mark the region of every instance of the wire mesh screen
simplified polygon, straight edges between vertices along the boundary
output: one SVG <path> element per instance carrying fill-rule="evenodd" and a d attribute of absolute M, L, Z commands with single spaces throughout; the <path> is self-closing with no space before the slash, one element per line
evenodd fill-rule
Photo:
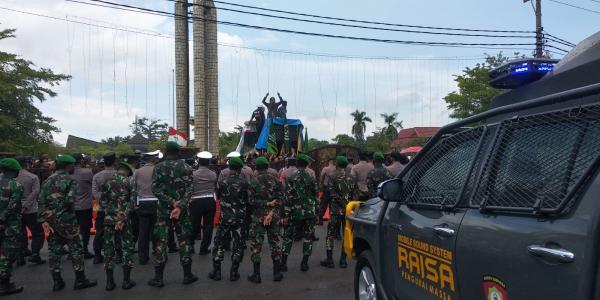
<path fill-rule="evenodd" d="M 404 185 L 402 193 L 402 198 L 406 200 L 408 204 L 452 206 L 458 201 L 458 197 L 467 179 L 473 161 L 476 155 L 478 144 L 483 132 L 483 126 L 473 129 L 455 134 L 442 140 L 437 144 L 421 158 L 413 168 Z"/>
<path fill-rule="evenodd" d="M 559 209 L 569 194 L 597 159 L 600 152 L 600 105 L 517 118 L 503 122 L 497 139 L 494 146 L 494 151 L 487 162 L 477 191 L 471 204 L 481 205 L 487 208 L 514 208 L 526 210 L 553 212 Z"/>

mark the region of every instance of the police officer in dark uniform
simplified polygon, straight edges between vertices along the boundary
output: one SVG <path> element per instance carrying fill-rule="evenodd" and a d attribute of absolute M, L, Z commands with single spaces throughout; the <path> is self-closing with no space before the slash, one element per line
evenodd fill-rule
<path fill-rule="evenodd" d="M 203 151 L 197 154 L 199 166 L 193 174 L 193 182 L 194 188 L 191 205 L 190 204 L 191 216 L 192 232 L 190 244 L 193 252 L 195 239 L 200 232 L 202 226 L 202 234 L 201 243 L 199 251 L 199 255 L 205 255 L 211 253 L 208 249 L 212 240 L 214 217 L 216 210 L 215 196 L 214 198 L 217 179 L 217 174 L 208 168 L 213 155 L 209 152 Z"/>
<path fill-rule="evenodd" d="M 155 165 L 159 163 L 162 156 L 161 151 L 156 151 L 143 154 L 143 160 L 145 164 L 134 172 L 134 186 L 137 196 L 137 213 L 139 222 L 138 245 L 138 249 L 139 263 L 143 265 L 148 264 L 149 260 L 149 246 L 151 240 L 155 249 L 155 239 L 153 235 L 154 226 L 156 222 L 157 202 L 158 200 L 152 192 L 152 175 Z"/>

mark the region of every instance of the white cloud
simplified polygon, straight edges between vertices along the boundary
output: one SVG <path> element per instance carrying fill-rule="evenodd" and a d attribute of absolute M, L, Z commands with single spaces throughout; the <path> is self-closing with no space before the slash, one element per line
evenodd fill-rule
<path fill-rule="evenodd" d="M 363 110 L 376 122 L 368 124 L 369 133 L 382 124 L 379 114 L 397 112 L 405 127 L 414 126 L 443 125 L 448 122 L 447 113 L 441 98 L 455 87 L 449 74 L 457 73 L 461 66 L 471 62 L 388 61 L 306 56 L 219 46 L 219 76 L 220 126 L 222 131 L 231 131 L 236 124 L 242 124 L 267 92 L 274 95 L 278 90 L 288 102 L 288 118 L 301 118 L 312 137 L 329 140 L 339 133 L 349 133 L 352 123 L 349 113 L 356 109 Z M 51 68 L 56 72 L 73 74 L 73 80 L 56 88 L 59 96 L 40 105 L 45 114 L 57 119 L 57 125 L 63 131 L 55 136 L 58 142 L 65 143 L 67 135 L 71 134 L 97 140 L 111 136 L 129 134 L 129 126 L 136 114 L 159 118 L 172 124 L 172 72 L 174 57 L 172 39 L 155 37 L 76 24 L 13 12 L 0 9 L 3 28 L 17 28 L 17 38 L 1 42 L 3 51 L 17 53 L 43 67 Z M 25 1 L 9 0 L 0 6 L 64 18 L 67 14 L 71 20 L 109 26 L 135 23 L 133 30 L 159 31 L 172 35 L 172 20 L 168 18 L 76 4 L 56 0 L 35 0 Z M 247 47 L 286 48 L 274 33 L 267 32 L 248 39 L 219 29 L 218 40 L 220 44 Z M 299 44 L 293 38 L 290 42 L 293 49 L 312 49 L 314 45 Z M 155 4 L 162 9 L 168 7 L 167 1 Z"/>

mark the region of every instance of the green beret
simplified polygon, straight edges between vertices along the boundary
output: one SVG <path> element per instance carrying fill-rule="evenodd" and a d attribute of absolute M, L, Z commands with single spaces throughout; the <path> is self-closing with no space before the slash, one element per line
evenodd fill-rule
<path fill-rule="evenodd" d="M 133 174 L 134 170 L 134 168 L 129 164 L 125 162 L 119 162 L 118 165 L 119 168 L 124 168 L 128 169 L 131 174 Z"/>
<path fill-rule="evenodd" d="M 6 158 L 1 160 L 0 161 L 0 167 L 8 170 L 19 171 L 21 170 L 21 166 L 17 160 L 13 158 Z"/>
<path fill-rule="evenodd" d="M 381 152 L 375 152 L 373 155 L 373 159 L 377 159 L 384 160 L 384 154 Z"/>
<path fill-rule="evenodd" d="M 178 150 L 182 147 L 176 142 L 174 141 L 168 141 L 166 144 L 166 149 L 171 150 Z"/>
<path fill-rule="evenodd" d="M 256 159 L 255 164 L 257 166 L 267 166 L 269 165 L 269 161 L 264 157 L 261 156 Z"/>
<path fill-rule="evenodd" d="M 59 164 L 72 164 L 76 163 L 76 161 L 74 157 L 70 155 L 66 154 L 59 154 L 57 157 L 56 162 Z"/>
<path fill-rule="evenodd" d="M 310 163 L 310 157 L 308 155 L 304 154 L 300 153 L 302 154 L 298 154 L 297 159 L 298 161 L 302 161 L 308 164 Z"/>
<path fill-rule="evenodd" d="M 238 157 L 232 157 L 228 160 L 230 168 L 231 167 L 238 168 L 242 168 L 243 166 L 243 161 Z"/>
<path fill-rule="evenodd" d="M 349 162 L 348 163 L 348 159 L 344 156 L 337 156 L 336 159 L 336 164 L 340 165 L 347 166 Z"/>

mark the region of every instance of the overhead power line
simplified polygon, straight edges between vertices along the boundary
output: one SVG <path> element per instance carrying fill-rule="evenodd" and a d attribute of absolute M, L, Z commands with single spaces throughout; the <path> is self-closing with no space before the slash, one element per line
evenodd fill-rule
<path fill-rule="evenodd" d="M 336 17 L 333 17 L 303 13 L 287 11 L 283 10 L 271 9 L 254 6 L 238 4 L 224 1 L 215 1 L 213 2 L 227 5 L 260 10 L 279 13 L 308 17 L 324 19 L 367 24 L 414 28 L 429 29 L 456 31 L 485 32 L 508 33 L 535 33 L 535 31 L 515 30 L 500 30 L 482 29 L 460 28 L 439 27 L 429 26 L 415 25 L 391 23 L 380 22 L 364 20 L 352 19 Z"/>
<path fill-rule="evenodd" d="M 564 45 L 567 45 L 572 47 L 577 46 L 573 43 L 569 42 L 565 40 L 555 36 L 545 31 L 544 30 L 544 35 L 549 39 L 556 42 L 563 42 Z M 551 38 L 548 38 L 549 37 Z"/>
<path fill-rule="evenodd" d="M 96 3 L 108 4 L 105 7 L 120 9 L 120 8 L 131 9 L 138 12 L 145 12 L 167 16 L 212 22 L 219 24 L 238 27 L 271 31 L 278 32 L 310 36 L 324 37 L 373 42 L 390 43 L 412 45 L 434 46 L 455 47 L 503 46 L 531 46 L 535 44 L 531 43 L 473 43 L 451 42 L 432 42 L 405 40 L 385 39 L 340 35 L 302 31 L 269 27 L 263 26 L 251 25 L 233 22 L 214 20 L 208 20 L 191 16 L 174 14 L 169 12 L 151 9 L 107 1 L 99 0 L 87 0 L 95 3 L 71 0 L 66 1 L 96 6 L 103 6 Z"/>
<path fill-rule="evenodd" d="M 367 56 L 349 55 L 326 53 L 322 53 L 306 51 L 307 52 L 278 49 L 273 49 L 234 45 L 223 43 L 217 43 L 220 46 L 239 49 L 243 49 L 264 52 L 279 53 L 297 55 L 320 57 L 342 58 L 353 59 L 376 60 L 411 61 L 452 61 L 475 60 L 481 60 L 485 58 L 481 56 L 462 56 L 440 57 L 401 57 L 379 56 Z M 174 39 L 174 35 L 167 34 L 159 32 L 117 24 L 113 24 L 102 21 L 79 16 L 71 15 L 66 18 L 57 17 L 38 13 L 2 7 L 0 9 L 28 15 L 76 24 L 93 27 L 132 33 L 137 34 L 163 38 Z M 101 22 L 104 24 L 100 24 L 77 20 L 68 17 L 73 17 L 79 19 L 85 19 L 94 22 Z"/>
<path fill-rule="evenodd" d="M 219 10 L 229 11 L 238 13 L 254 15 L 286 20 L 310 23 L 335 26 L 383 31 L 395 32 L 414 33 L 434 35 L 459 36 L 479 37 L 494 38 L 535 38 L 535 36 L 529 35 L 498 35 L 475 33 L 477 34 L 469 33 L 437 32 L 431 31 L 425 31 L 402 29 L 369 26 L 338 23 L 322 21 L 288 17 L 241 10 L 222 7 L 213 7 Z M 200 6 L 208 8 L 213 8 L 212 6 L 197 4 L 190 4 L 193 6 Z M 174 3 L 177 0 L 166 0 Z"/>
<path fill-rule="evenodd" d="M 556 0 L 548 0 L 551 2 L 557 3 L 563 5 L 578 9 L 589 12 L 600 14 L 600 11 L 598 11 L 575 5 L 568 3 Z"/>

